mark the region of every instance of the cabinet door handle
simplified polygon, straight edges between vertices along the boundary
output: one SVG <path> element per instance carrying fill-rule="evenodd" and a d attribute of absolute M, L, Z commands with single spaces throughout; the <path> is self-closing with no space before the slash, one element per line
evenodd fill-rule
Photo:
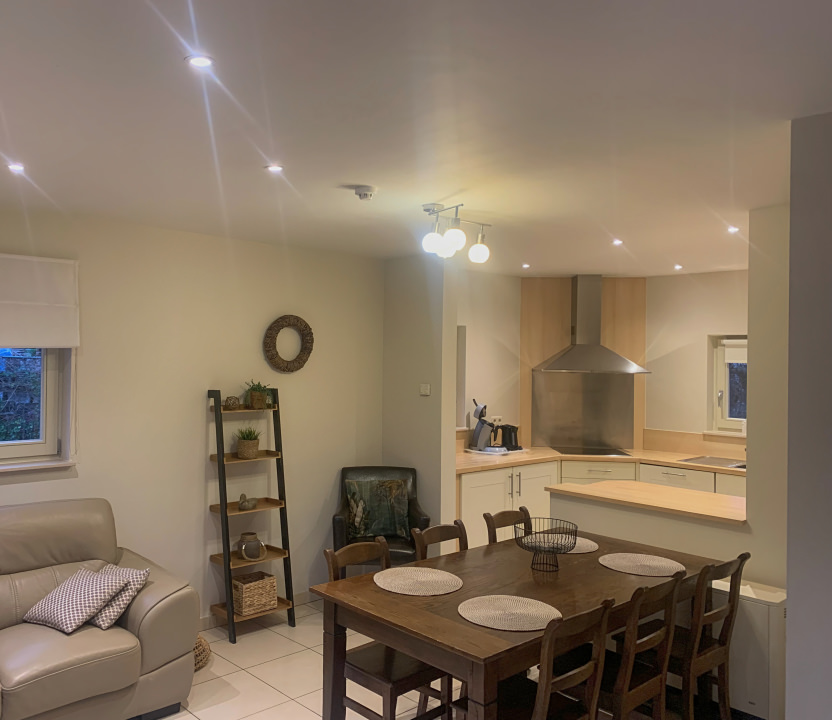
<path fill-rule="evenodd" d="M 681 477 L 686 477 L 685 473 L 672 472 L 666 471 L 662 471 L 662 474 L 665 475 Z"/>
<path fill-rule="evenodd" d="M 512 471 L 510 474 L 510 484 L 509 497 L 513 499 L 513 486 L 514 474 Z"/>
<path fill-rule="evenodd" d="M 519 470 L 518 475 L 518 497 L 521 497 L 522 493 L 522 474 Z"/>
<path fill-rule="evenodd" d="M 597 469 L 589 468 L 588 467 L 587 472 L 604 473 L 610 473 L 613 471 L 610 469 Z"/>

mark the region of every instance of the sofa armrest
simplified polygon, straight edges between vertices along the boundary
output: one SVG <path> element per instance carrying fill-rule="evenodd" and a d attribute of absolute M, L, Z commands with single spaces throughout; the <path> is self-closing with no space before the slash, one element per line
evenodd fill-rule
<path fill-rule="evenodd" d="M 347 537 L 347 529 L 349 521 L 349 503 L 345 494 L 341 500 L 341 505 L 333 516 L 332 522 L 333 524 L 333 549 L 336 551 L 344 547 L 348 544 Z"/>
<path fill-rule="evenodd" d="M 408 506 L 408 519 L 411 529 L 417 528 L 421 531 L 426 530 L 430 524 L 430 518 L 420 506 L 417 498 L 410 498 Z"/>
<path fill-rule="evenodd" d="M 175 577 L 151 561 L 125 548 L 119 548 L 117 564 L 122 567 L 141 569 L 151 568 L 148 581 L 118 620 L 118 624 L 137 637 L 141 647 L 141 675 L 146 674 L 192 651 L 195 645 L 198 631 L 199 609 L 199 599 L 195 590 L 184 581 Z"/>

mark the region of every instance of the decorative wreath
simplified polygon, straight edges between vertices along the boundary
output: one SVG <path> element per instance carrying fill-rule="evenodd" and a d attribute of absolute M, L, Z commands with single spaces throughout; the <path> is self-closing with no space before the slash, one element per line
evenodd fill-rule
<path fill-rule="evenodd" d="M 308 323 L 298 316 L 294 315 L 284 315 L 275 320 L 266 330 L 263 341 L 264 353 L 270 365 L 278 371 L 288 373 L 294 372 L 301 369 L 306 363 L 312 351 L 314 343 L 314 338 L 312 330 Z M 276 342 L 278 333 L 285 328 L 293 328 L 300 335 L 301 344 L 300 352 L 293 360 L 286 360 L 279 355 L 276 348 Z"/>

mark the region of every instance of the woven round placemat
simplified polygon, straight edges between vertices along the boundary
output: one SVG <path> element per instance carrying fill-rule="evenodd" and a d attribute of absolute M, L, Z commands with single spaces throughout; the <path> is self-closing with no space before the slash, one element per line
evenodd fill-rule
<path fill-rule="evenodd" d="M 428 596 L 448 594 L 457 590 L 462 587 L 463 581 L 457 576 L 447 572 L 431 568 L 411 567 L 404 567 L 400 568 L 392 568 L 376 573 L 373 581 L 384 590 L 400 594 L 418 596 Z"/>
<path fill-rule="evenodd" d="M 671 576 L 677 572 L 686 570 L 683 565 L 675 561 L 659 556 L 629 553 L 615 553 L 601 556 L 598 561 L 606 567 L 619 572 L 636 575 L 658 577 Z"/>
<path fill-rule="evenodd" d="M 212 652 L 208 641 L 200 635 L 198 635 L 196 644 L 194 648 L 194 661 L 195 671 L 199 670 L 206 666 L 210 658 Z"/>
<path fill-rule="evenodd" d="M 599 549 L 599 545 L 595 542 L 589 539 L 578 536 L 574 549 L 570 550 L 567 554 L 583 554 L 595 552 Z"/>
<path fill-rule="evenodd" d="M 561 613 L 555 608 L 545 603 L 528 598 L 506 595 L 487 595 L 466 600 L 458 606 L 458 612 L 465 619 L 475 624 L 499 630 L 518 631 L 534 631 L 544 629 L 551 620 L 562 617 Z"/>

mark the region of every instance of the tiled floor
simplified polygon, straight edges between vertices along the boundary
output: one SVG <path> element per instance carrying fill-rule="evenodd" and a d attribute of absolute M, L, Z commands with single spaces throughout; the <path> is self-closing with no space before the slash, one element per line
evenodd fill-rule
<path fill-rule="evenodd" d="M 289 627 L 284 614 L 276 614 L 238 625 L 237 644 L 229 643 L 224 628 L 217 628 L 200 633 L 211 643 L 212 654 L 207 666 L 196 673 L 192 690 L 184 709 L 171 720 L 266 720 L 320 720 L 322 709 L 322 622 L 321 605 L 320 601 L 296 607 L 296 627 Z M 382 710 L 379 696 L 349 682 L 347 694 L 378 712 Z M 415 713 L 417 697 L 406 696 L 399 699 L 397 711 L 401 720 L 410 720 Z M 367 637 L 348 630 L 347 646 L 354 647 L 368 641 Z M 363 720 L 359 715 L 347 710 L 347 720 Z"/>
<path fill-rule="evenodd" d="M 238 625 L 237 644 L 229 644 L 224 628 L 217 628 L 200 633 L 210 642 L 213 653 L 207 666 L 196 673 L 192 690 L 182 711 L 168 720 L 299 720 L 320 720 L 322 712 L 322 602 L 317 602 L 296 607 L 296 627 L 289 627 L 284 614 L 276 614 Z M 380 714 L 382 710 L 380 697 L 348 681 L 347 694 Z M 399 699 L 397 710 L 399 720 L 413 720 L 418 696 L 412 693 Z M 348 630 L 347 646 L 353 647 L 369 641 L 367 637 Z M 364 720 L 359 715 L 347 709 L 347 720 Z M 634 712 L 630 720 L 641 720 L 642 716 Z M 679 717 L 674 713 L 668 712 L 668 720 Z"/>

